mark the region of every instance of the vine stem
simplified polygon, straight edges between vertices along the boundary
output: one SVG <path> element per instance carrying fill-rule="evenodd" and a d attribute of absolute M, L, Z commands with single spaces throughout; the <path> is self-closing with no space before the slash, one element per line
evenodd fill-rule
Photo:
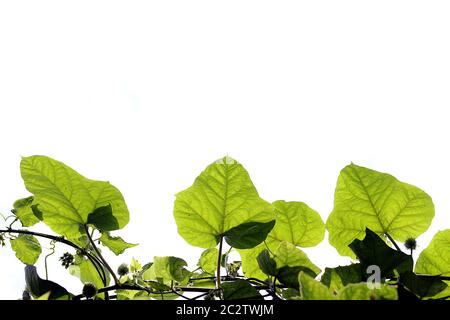
<path fill-rule="evenodd" d="M 218 256 L 217 269 L 217 274 L 216 289 L 220 290 L 221 288 L 221 260 L 223 245 L 223 236 L 221 236 L 220 239 Z"/>
<path fill-rule="evenodd" d="M 386 232 L 385 233 L 385 234 L 389 240 L 394 246 L 398 251 L 402 252 L 402 251 L 393 238 Z"/>
<path fill-rule="evenodd" d="M 46 277 L 46 280 L 48 280 L 48 265 L 47 261 L 49 256 L 53 255 L 55 252 L 55 240 L 53 240 L 50 242 L 51 248 L 51 253 L 47 254 L 45 257 L 44 261 Z"/>
<path fill-rule="evenodd" d="M 106 293 L 110 291 L 117 290 L 126 290 L 141 291 L 145 291 L 151 294 L 174 294 L 173 290 L 161 291 L 153 291 L 144 287 L 140 286 L 123 284 L 117 284 L 106 287 L 98 289 L 98 293 Z M 212 290 L 208 288 L 194 287 L 186 286 L 188 287 L 177 287 L 178 291 L 189 292 L 193 292 L 204 293 L 205 295 Z M 253 287 L 257 290 L 269 290 L 270 286 L 261 285 Z M 79 299 L 83 297 L 82 294 L 74 297 L 75 300 Z"/>
<path fill-rule="evenodd" d="M 0 230 L 0 234 L 3 233 L 7 233 L 24 234 L 49 239 L 69 246 L 75 249 L 84 253 L 88 258 L 94 266 L 102 279 L 105 286 L 107 285 L 106 280 L 106 276 L 100 272 L 97 266 L 98 264 L 103 272 L 103 270 L 101 267 L 101 263 L 98 259 L 82 248 L 70 241 L 60 236 L 56 236 L 27 230 L 13 229 L 7 229 L 3 230 Z"/>
<path fill-rule="evenodd" d="M 85 230 L 88 238 L 94 250 L 104 266 L 110 273 L 113 278 L 116 285 L 120 282 L 112 269 L 102 255 L 100 251 L 96 246 L 94 241 L 93 241 L 92 237 L 89 232 L 89 229 L 87 225 L 84 225 Z"/>

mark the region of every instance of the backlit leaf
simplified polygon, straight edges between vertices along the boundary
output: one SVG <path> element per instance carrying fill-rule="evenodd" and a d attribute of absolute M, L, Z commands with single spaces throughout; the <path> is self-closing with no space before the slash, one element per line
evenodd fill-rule
<path fill-rule="evenodd" d="M 299 272 L 298 279 L 300 287 L 300 295 L 303 300 L 336 300 L 337 298 L 328 287 L 303 272 Z"/>
<path fill-rule="evenodd" d="M 219 251 L 217 248 L 211 248 L 204 251 L 203 251 L 201 255 L 199 260 L 198 265 L 203 271 L 209 274 L 214 274 L 217 268 Z"/>
<path fill-rule="evenodd" d="M 13 207 L 13 212 L 21 222 L 24 227 L 28 227 L 32 226 L 40 221 L 39 215 L 39 211 L 38 211 L 34 202 L 34 197 L 31 196 L 26 198 L 20 199 L 14 202 Z"/>
<path fill-rule="evenodd" d="M 120 237 L 116 236 L 111 236 L 108 232 L 104 232 L 99 239 L 103 245 L 107 247 L 113 252 L 117 255 L 119 255 L 123 253 L 126 249 L 131 248 L 137 246 L 137 244 L 135 244 L 129 243 L 125 241 Z"/>
<path fill-rule="evenodd" d="M 417 261 L 415 268 L 415 272 L 419 274 L 450 276 L 450 228 L 436 233 L 428 247 L 422 251 Z M 450 287 L 447 288 L 434 297 L 432 298 L 438 298 L 450 296 Z M 450 285 L 450 281 L 445 281 L 449 287 Z"/>
<path fill-rule="evenodd" d="M 84 231 L 82 226 L 88 222 L 90 214 L 99 208 L 110 205 L 112 209 L 109 225 L 116 224 L 116 229 L 122 228 L 128 223 L 129 217 L 128 209 L 120 192 L 108 182 L 90 180 L 84 177 L 63 163 L 44 156 L 32 156 L 21 159 L 21 173 L 27 189 L 32 193 L 40 211 L 42 212 L 43 220 L 54 231 L 71 239 L 79 237 Z"/>
<path fill-rule="evenodd" d="M 352 164 L 343 169 L 339 176 L 335 193 L 334 208 L 327 221 L 327 228 L 329 232 L 329 241 L 338 251 L 341 255 L 354 256 L 348 246 L 354 239 L 362 239 L 365 233 L 365 229 L 369 228 L 380 235 L 388 233 L 393 239 L 403 242 L 409 238 L 415 238 L 427 230 L 434 216 L 434 206 L 430 197 L 425 192 L 414 186 L 399 181 L 391 175 L 379 172 Z"/>
<path fill-rule="evenodd" d="M 247 172 L 241 164 L 228 157 L 224 157 L 208 166 L 196 179 L 192 186 L 176 195 L 174 214 L 179 233 L 190 245 L 206 248 L 214 247 L 225 233 L 235 227 L 247 222 L 268 222 L 274 219 L 273 207 L 267 202 L 260 198 Z"/>
<path fill-rule="evenodd" d="M 18 259 L 27 265 L 34 265 L 37 261 L 42 251 L 39 241 L 33 236 L 31 235 L 20 234 L 17 238 L 10 241 L 12 249 L 14 250 Z"/>

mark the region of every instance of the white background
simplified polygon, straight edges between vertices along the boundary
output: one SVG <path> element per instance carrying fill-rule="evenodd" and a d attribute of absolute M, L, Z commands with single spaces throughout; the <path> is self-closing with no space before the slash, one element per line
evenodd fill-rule
<path fill-rule="evenodd" d="M 430 230 L 419 239 L 419 250 L 423 249 L 437 230 L 450 227 L 449 118 L 447 114 L 450 101 L 450 5 L 447 1 L 77 1 L 0 1 L 0 211 L 7 214 L 15 199 L 28 195 L 20 178 L 19 165 L 21 155 L 45 154 L 64 162 L 90 178 L 110 181 L 123 192 L 131 212 L 131 223 L 118 234 L 140 246 L 113 260 L 114 267 L 135 257 L 144 264 L 157 255 L 172 255 L 184 257 L 194 266 L 201 249 L 190 247 L 177 233 L 172 213 L 174 194 L 191 185 L 194 179 L 209 163 L 226 154 L 238 159 L 248 170 L 261 196 L 269 201 L 280 199 L 305 201 L 326 219 L 332 209 L 334 188 L 340 169 L 351 162 L 392 174 L 427 191 L 433 197 L 436 207 L 436 217 Z M 0 248 L 0 298 L 19 298 L 24 285 L 22 266 L 9 248 Z M 321 245 L 307 251 L 313 261 L 322 267 L 349 263 L 348 259 L 340 257 L 325 239 Z M 59 266 L 56 255 L 50 259 L 50 278 L 77 292 L 82 288 L 79 282 Z M 44 273 L 41 257 L 38 271 Z"/>

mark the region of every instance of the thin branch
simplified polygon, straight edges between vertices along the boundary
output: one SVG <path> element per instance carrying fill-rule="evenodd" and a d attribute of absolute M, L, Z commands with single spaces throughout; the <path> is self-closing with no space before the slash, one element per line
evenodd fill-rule
<path fill-rule="evenodd" d="M 101 264 L 96 257 L 92 256 L 89 252 L 70 241 L 61 236 L 55 236 L 47 234 L 31 231 L 23 229 L 6 229 L 4 230 L 0 230 L 0 233 L 7 233 L 24 234 L 49 239 L 69 246 L 85 254 L 94 266 L 102 279 L 105 286 L 107 285 L 106 280 L 106 276 L 104 273 L 103 268 L 100 269 L 103 271 L 103 277 L 96 264 Z"/>
<path fill-rule="evenodd" d="M 402 251 L 393 238 L 386 232 L 385 233 L 385 234 L 389 240 L 394 246 L 398 251 L 402 252 Z"/>
<path fill-rule="evenodd" d="M 99 250 L 96 246 L 89 232 L 88 226 L 86 225 L 84 225 L 87 236 L 94 250 L 99 258 L 102 262 L 103 266 L 109 271 L 114 280 L 115 284 L 118 284 L 119 282 L 118 278 L 117 277 L 112 269 L 102 255 Z"/>
<path fill-rule="evenodd" d="M 191 300 L 197 300 L 208 295 L 209 293 L 208 291 L 207 293 L 203 293 L 199 295 L 192 298 Z"/>
<path fill-rule="evenodd" d="M 223 236 L 221 236 L 220 239 L 218 255 L 217 270 L 217 276 L 216 289 L 220 289 L 221 287 L 221 273 L 220 275 L 221 269 L 221 260 L 223 244 Z"/>

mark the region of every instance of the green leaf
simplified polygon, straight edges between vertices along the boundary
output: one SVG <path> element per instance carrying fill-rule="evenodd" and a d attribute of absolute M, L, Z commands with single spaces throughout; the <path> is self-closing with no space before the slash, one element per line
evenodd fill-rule
<path fill-rule="evenodd" d="M 208 166 L 196 179 L 191 187 L 177 194 L 174 209 L 174 215 L 177 225 L 179 234 L 191 245 L 206 248 L 210 248 L 216 246 L 222 236 L 229 230 L 246 222 L 268 222 L 274 219 L 273 207 L 267 202 L 260 198 L 247 172 L 241 164 L 228 157 L 224 157 Z"/>
<path fill-rule="evenodd" d="M 395 287 L 387 285 L 381 285 L 380 288 L 369 288 L 365 282 L 364 283 L 350 284 L 345 287 L 340 291 L 338 296 L 340 300 L 397 300 L 398 298 L 397 291 Z"/>
<path fill-rule="evenodd" d="M 237 280 L 224 282 L 223 281 L 222 285 L 224 300 L 238 300 L 242 299 L 255 300 L 263 299 L 261 295 L 251 284 L 244 280 Z"/>
<path fill-rule="evenodd" d="M 27 265 L 34 265 L 37 261 L 42 251 L 39 241 L 35 237 L 31 235 L 21 234 L 17 238 L 10 241 L 12 249 L 14 250 L 18 259 Z"/>
<path fill-rule="evenodd" d="M 42 297 L 50 292 L 47 298 L 49 300 L 70 300 L 72 296 L 65 288 L 58 284 L 54 282 L 40 278 L 38 274 L 35 266 L 29 265 L 25 267 L 25 277 L 26 287 L 30 294 L 35 298 Z"/>
<path fill-rule="evenodd" d="M 241 256 L 244 274 L 248 277 L 252 277 L 264 280 L 268 277 L 260 269 L 256 259 L 258 256 L 266 247 L 273 252 L 277 250 L 281 243 L 290 243 L 293 247 L 298 246 L 302 246 L 306 247 L 316 245 L 321 242 L 324 236 L 324 225 L 318 213 L 310 208 L 305 204 L 301 202 L 287 202 L 279 200 L 273 203 L 276 213 L 276 222 L 274 227 L 267 237 L 265 242 L 252 249 L 238 250 Z M 304 253 L 300 251 L 307 258 Z"/>
<path fill-rule="evenodd" d="M 14 202 L 13 207 L 13 212 L 21 222 L 24 227 L 29 227 L 34 225 L 40 221 L 42 217 L 42 214 L 39 218 L 39 214 L 41 214 L 37 208 L 34 202 L 34 198 L 35 197 L 31 196 L 26 198 L 20 199 Z"/>
<path fill-rule="evenodd" d="M 101 231 L 111 231 L 115 230 L 120 229 L 119 223 L 112 213 L 112 208 L 110 204 L 100 207 L 96 209 L 90 214 L 89 213 L 87 224 L 91 224 Z"/>
<path fill-rule="evenodd" d="M 214 274 L 217 268 L 218 259 L 219 251 L 217 248 L 209 248 L 202 252 L 202 253 L 199 260 L 198 265 L 203 271 L 209 274 Z"/>
<path fill-rule="evenodd" d="M 321 282 L 331 289 L 335 292 L 339 291 L 341 289 L 347 285 L 353 283 L 358 283 L 363 282 L 366 277 L 363 269 L 359 263 L 345 266 L 341 266 L 334 268 L 326 268 L 321 278 Z"/>
<path fill-rule="evenodd" d="M 379 172 L 352 164 L 343 169 L 339 176 L 335 193 L 334 208 L 327 221 L 327 228 L 329 232 L 329 241 L 338 251 L 342 255 L 354 257 L 348 245 L 356 239 L 360 239 L 364 237 L 366 227 L 381 235 L 388 233 L 393 239 L 403 242 L 409 238 L 416 238 L 428 229 L 434 216 L 434 206 L 431 198 L 425 192 L 414 186 L 399 181 L 391 175 Z"/>
<path fill-rule="evenodd" d="M 249 222 L 241 224 L 231 229 L 224 233 L 225 239 L 228 244 L 233 247 L 239 249 L 247 249 L 252 248 L 256 246 L 265 240 L 269 232 L 271 231 L 275 224 L 275 220 L 266 223 L 258 222 Z"/>
<path fill-rule="evenodd" d="M 272 242 L 266 243 L 268 247 L 274 254 L 274 259 L 278 269 L 286 266 L 293 267 L 305 267 L 318 274 L 320 273 L 320 269 L 315 265 L 313 264 L 305 253 L 294 245 L 286 241 L 278 242 L 273 240 Z M 251 277 L 263 280 L 267 280 L 267 276 L 260 268 L 257 260 L 259 255 L 266 247 L 264 243 L 254 248 L 245 250 L 238 250 L 241 256 L 243 272 L 247 277 Z"/>
<path fill-rule="evenodd" d="M 303 202 L 288 202 L 281 200 L 273 202 L 276 214 L 276 223 L 272 231 L 268 236 L 268 242 L 276 241 L 277 242 L 286 241 L 300 247 L 311 247 L 317 245 L 323 240 L 325 232 L 325 226 L 319 214 Z"/>
<path fill-rule="evenodd" d="M 298 276 L 298 280 L 300 288 L 300 295 L 303 300 L 336 300 L 337 298 L 328 287 L 301 271 Z"/>
<path fill-rule="evenodd" d="M 154 271 L 156 278 L 161 278 L 165 280 L 175 281 L 181 283 L 187 280 L 191 274 L 188 270 L 184 268 L 188 265 L 184 260 L 176 257 L 170 256 L 164 257 L 154 257 L 153 266 L 149 270 L 154 267 Z"/>
<path fill-rule="evenodd" d="M 83 284 L 90 282 L 94 284 L 98 288 L 104 287 L 103 281 L 96 268 L 88 258 L 77 254 L 75 255 L 74 264 L 69 267 L 69 273 L 73 276 L 78 277 Z M 108 285 L 110 281 L 109 274 L 106 270 L 103 269 L 106 275 L 106 285 Z"/>
<path fill-rule="evenodd" d="M 120 237 L 111 236 L 108 232 L 104 232 L 99 239 L 103 245 L 109 248 L 115 255 L 119 255 L 123 253 L 126 249 L 131 248 L 137 246 L 137 244 L 128 243 L 126 242 Z"/>
<path fill-rule="evenodd" d="M 437 232 L 427 248 L 422 251 L 417 261 L 415 268 L 415 272 L 419 274 L 450 276 L 450 228 L 442 231 Z M 450 296 L 450 287 L 446 289 L 432 298 L 441 298 L 446 296 Z M 445 281 L 449 286 L 450 286 L 450 281 Z"/>
<path fill-rule="evenodd" d="M 417 295 L 421 299 L 425 297 L 431 297 L 435 296 L 447 288 L 448 286 L 444 281 L 440 280 L 438 276 L 431 276 L 417 275 L 410 271 L 400 274 L 400 281 L 408 290 Z"/>
<path fill-rule="evenodd" d="M 141 264 L 139 263 L 137 259 L 133 258 L 132 259 L 130 265 L 130 272 L 132 273 L 139 272 L 144 269 L 143 268 Z"/>
<path fill-rule="evenodd" d="M 317 266 L 312 263 L 304 252 L 292 244 L 288 242 L 281 242 L 277 249 L 274 252 L 276 264 L 278 269 L 286 266 L 289 267 L 302 267 L 307 268 L 317 276 L 321 271 Z"/>
<path fill-rule="evenodd" d="M 262 272 L 263 272 L 267 275 L 272 276 L 276 276 L 277 274 L 277 267 L 276 262 L 270 255 L 269 250 L 265 249 L 256 257 L 258 265 Z"/>
<path fill-rule="evenodd" d="M 315 277 L 317 274 L 313 271 L 308 268 L 301 266 L 295 266 L 293 267 L 285 266 L 278 269 L 277 274 L 277 278 L 280 283 L 288 287 L 293 288 L 298 288 L 299 286 L 298 277 L 300 272 L 302 272 L 310 276 L 311 277 Z"/>
<path fill-rule="evenodd" d="M 112 215 L 104 215 L 104 219 L 110 219 L 102 223 L 109 226 L 116 224 L 116 229 L 122 228 L 129 222 L 129 213 L 121 192 L 108 182 L 90 180 L 84 177 L 71 168 L 60 162 L 44 156 L 32 156 L 21 159 L 21 174 L 27 189 L 33 194 L 39 209 L 42 213 L 43 221 L 54 231 L 70 239 L 79 238 L 84 225 L 89 222 L 89 215 L 102 207 L 110 205 L 112 209 Z"/>
<path fill-rule="evenodd" d="M 375 233 L 369 229 L 366 229 L 366 235 L 364 240 L 355 239 L 349 247 L 351 248 L 358 258 L 364 271 L 368 269 L 366 268 L 374 264 L 380 268 L 382 278 L 392 277 L 393 271 L 396 270 L 400 273 L 413 270 L 413 261 L 411 256 L 391 248 Z"/>

